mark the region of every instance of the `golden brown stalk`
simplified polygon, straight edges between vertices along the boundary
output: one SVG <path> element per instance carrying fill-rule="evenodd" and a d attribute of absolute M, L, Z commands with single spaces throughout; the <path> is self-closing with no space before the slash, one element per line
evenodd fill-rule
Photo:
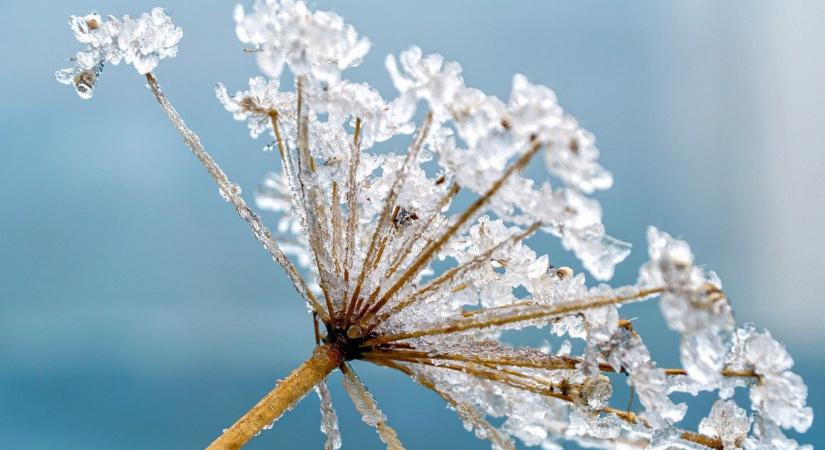
<path fill-rule="evenodd" d="M 340 206 L 340 196 L 337 182 L 333 181 L 332 186 L 332 221 L 331 225 L 332 231 L 332 250 L 331 255 L 334 262 L 335 273 L 337 279 L 340 279 L 341 273 L 341 265 L 339 253 L 341 241 L 341 233 L 343 221 Z"/>
<path fill-rule="evenodd" d="M 345 249 L 343 269 L 344 292 L 342 297 L 340 314 L 343 319 L 344 312 L 348 309 L 349 289 L 349 274 L 352 264 L 352 260 L 355 249 L 355 236 L 357 229 L 358 206 L 357 201 L 358 188 L 357 179 L 357 173 L 360 162 L 360 148 L 361 144 L 360 133 L 362 122 L 361 118 L 356 118 L 355 127 L 348 165 L 347 182 L 347 193 L 346 200 L 348 213 L 345 234 Z"/>
<path fill-rule="evenodd" d="M 384 335 L 365 341 L 362 346 L 370 346 L 423 336 L 454 333 L 474 329 L 481 329 L 495 326 L 553 317 L 557 317 L 586 310 L 625 302 L 649 296 L 663 292 L 665 288 L 642 289 L 632 294 L 620 296 L 588 298 L 547 307 L 531 309 L 523 313 L 478 319 L 474 317 L 455 320 L 436 328 L 417 330 L 408 332 Z"/>
<path fill-rule="evenodd" d="M 206 450 L 220 450 L 239 449 L 264 428 L 276 421 L 279 417 L 307 394 L 309 390 L 325 378 L 328 374 L 342 363 L 343 359 L 341 353 L 336 347 L 329 345 L 323 345 L 316 348 L 312 356 L 277 384 L 275 388 L 271 391 L 220 436 L 208 446 Z"/>
<path fill-rule="evenodd" d="M 366 359 L 377 364 L 393 368 L 401 365 L 392 361 L 424 365 L 462 372 L 483 379 L 504 384 L 515 388 L 533 392 L 537 394 L 555 398 L 567 402 L 576 402 L 575 395 L 569 395 L 563 391 L 577 387 L 571 384 L 561 391 L 554 385 L 542 386 L 509 377 L 515 373 L 502 372 L 498 369 L 449 364 L 437 364 L 424 360 L 418 360 L 403 358 L 370 357 Z M 689 441 L 714 449 L 722 450 L 723 446 L 721 441 L 717 438 L 694 432 L 681 430 L 680 438 Z M 627 422 L 635 424 L 639 421 L 634 413 L 605 406 L 600 412 L 613 415 Z M 411 370 L 401 370 L 406 373 Z"/>
<path fill-rule="evenodd" d="M 364 357 L 403 357 L 413 359 L 448 360 L 472 363 L 494 367 L 506 366 L 553 370 L 574 369 L 580 360 L 573 358 L 549 355 L 541 359 L 534 359 L 520 358 L 516 356 L 504 357 L 489 357 L 476 355 L 455 353 L 433 353 L 421 351 L 399 349 L 383 350 L 379 348 L 363 352 Z M 613 371 L 606 364 L 603 368 L 600 364 L 600 370 Z"/>
<path fill-rule="evenodd" d="M 316 169 L 315 161 L 310 152 L 308 127 L 309 123 L 308 110 L 304 101 L 304 87 L 306 83 L 306 76 L 301 76 L 296 80 L 297 88 L 297 105 L 296 124 L 298 135 L 298 159 L 299 165 L 297 173 L 300 190 L 304 200 L 303 205 L 306 221 L 305 231 L 318 273 L 318 279 L 319 285 L 324 295 L 330 316 L 334 314 L 329 288 L 334 284 L 334 277 L 326 263 L 330 258 L 325 246 L 320 245 L 321 242 L 330 242 L 331 236 L 327 235 L 324 225 L 329 223 L 326 213 L 326 199 L 313 179 Z"/>
<path fill-rule="evenodd" d="M 274 133 L 276 137 L 276 140 L 280 155 L 282 160 L 286 162 L 286 151 L 282 136 L 280 130 L 278 122 L 278 115 L 277 111 L 271 111 L 269 114 Z"/>

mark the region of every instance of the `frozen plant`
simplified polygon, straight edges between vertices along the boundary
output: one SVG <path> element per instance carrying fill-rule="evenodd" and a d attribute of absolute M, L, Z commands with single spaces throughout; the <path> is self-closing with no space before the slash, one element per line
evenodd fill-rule
<path fill-rule="evenodd" d="M 629 252 L 629 245 L 606 234 L 594 191 L 611 187 L 612 175 L 599 164 L 594 138 L 560 107 L 553 92 L 516 74 L 506 102 L 464 85 L 459 64 L 413 47 L 385 61 L 399 97 L 387 101 L 371 86 L 345 79 L 343 71 L 362 62 L 370 43 L 334 13 L 310 10 L 304 3 L 290 0 L 267 0 L 234 10 L 238 37 L 256 57 L 264 76 L 251 77 L 248 88 L 232 94 L 219 83 L 216 97 L 236 120 L 246 121 L 252 136 L 269 135 L 280 162 L 256 194 L 257 205 L 279 215 L 277 240 L 168 101 L 153 72 L 160 59 L 175 56 L 182 33 L 159 7 L 137 18 L 103 18 L 96 13 L 70 19 L 69 24 L 84 48 L 74 57 L 74 67 L 56 72 L 58 81 L 73 85 L 82 98 L 90 98 L 105 63 L 129 62 L 145 77 L 149 88 L 174 127 L 266 251 L 282 267 L 313 318 L 317 346 L 312 355 L 208 446 L 213 449 L 237 449 L 275 421 L 314 388 L 320 398 L 325 449 L 340 448 L 341 436 L 326 377 L 340 369 L 345 389 L 359 412 L 390 450 L 404 447 L 350 363 L 356 359 L 398 371 L 445 400 L 467 428 L 497 449 L 513 449 L 516 441 L 553 450 L 566 440 L 601 448 L 800 448 L 782 429 L 807 430 L 813 420 L 804 383 L 792 370 L 792 359 L 770 334 L 748 325 L 738 328 L 718 277 L 697 265 L 688 244 L 654 228 L 648 230 L 649 261 L 641 267 L 638 283 L 631 286 L 585 285 L 585 274 L 551 265 L 549 258 L 527 245 L 533 233 L 550 233 L 577 256 L 596 280 L 606 281 Z M 658 299 L 667 326 L 681 335 L 681 368 L 662 368 L 653 360 L 640 334 L 619 313 L 623 304 Z M 558 351 L 512 346 L 500 339 L 504 330 L 547 327 L 555 334 L 584 340 L 583 354 L 571 356 L 569 344 Z M 673 392 L 717 391 L 720 397 L 696 431 L 679 428 L 688 406 L 672 399 Z M 623 378 L 642 406 L 638 411 L 611 406 L 611 395 Z M 543 159 L 552 182 L 530 179 L 520 173 L 535 158 Z M 750 413 L 730 399 L 740 387 L 750 391 Z M 379 151 L 386 140 L 406 143 L 405 153 Z M 463 209 L 454 200 L 461 190 L 473 198 Z M 434 270 L 435 260 L 452 262 L 451 269 Z M 294 84 L 282 85 L 284 67 L 290 70 Z"/>

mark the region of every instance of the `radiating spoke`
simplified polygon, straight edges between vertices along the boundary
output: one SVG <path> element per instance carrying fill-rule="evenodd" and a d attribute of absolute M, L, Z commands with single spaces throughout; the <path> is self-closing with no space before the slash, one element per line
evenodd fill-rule
<path fill-rule="evenodd" d="M 378 407 L 373 397 L 349 365 L 345 363 L 343 373 L 343 384 L 355 407 L 362 416 L 364 422 L 375 428 L 380 438 L 387 446 L 387 450 L 403 450 L 404 448 L 399 440 L 396 431 L 386 423 L 386 417 Z"/>

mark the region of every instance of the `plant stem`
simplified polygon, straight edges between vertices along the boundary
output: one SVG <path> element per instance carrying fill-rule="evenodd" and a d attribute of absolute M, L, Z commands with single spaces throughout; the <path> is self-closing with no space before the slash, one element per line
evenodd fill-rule
<path fill-rule="evenodd" d="M 263 429 L 275 421 L 300 400 L 318 383 L 343 362 L 342 354 L 337 347 L 328 344 L 314 348 L 313 355 L 277 384 L 275 388 L 265 396 L 228 429 L 208 446 L 207 450 L 219 450 L 239 449 Z"/>

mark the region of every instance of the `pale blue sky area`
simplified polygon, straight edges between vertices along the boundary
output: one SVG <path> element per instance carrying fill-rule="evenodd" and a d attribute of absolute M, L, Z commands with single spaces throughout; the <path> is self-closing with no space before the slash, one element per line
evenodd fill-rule
<path fill-rule="evenodd" d="M 83 101 L 52 76 L 78 50 L 65 18 L 95 9 L 104 14 L 137 14 L 157 4 L 143 1 L 3 1 L 0 56 L 0 288 L 0 434 L 5 449 L 175 449 L 203 447 L 312 351 L 311 320 L 280 270 L 253 239 L 164 118 L 138 74 L 130 67 L 106 67 L 92 101 Z M 603 164 L 615 174 L 615 188 L 600 195 L 609 232 L 637 246 L 617 272 L 615 284 L 632 283 L 644 253 L 644 229 L 650 223 L 690 241 L 701 263 L 719 272 L 740 321 L 755 321 L 786 342 L 810 388 L 809 402 L 815 410 L 814 427 L 800 442 L 825 442 L 820 413 L 825 409 L 824 304 L 818 289 L 822 275 L 825 150 L 825 5 L 815 2 L 607 1 L 450 1 L 320 1 L 316 6 L 336 10 L 374 43 L 369 56 L 349 77 L 372 83 L 387 96 L 395 95 L 383 66 L 384 56 L 413 44 L 461 62 L 467 84 L 506 98 L 513 72 L 554 88 L 562 105 L 597 136 Z M 156 72 L 167 94 L 250 201 L 258 180 L 277 163 L 214 99 L 213 86 L 218 80 L 237 90 L 259 72 L 234 35 L 233 3 L 168 0 L 161 4 L 185 31 L 178 58 L 163 61 Z M 466 431 L 441 401 L 403 376 L 355 362 L 355 366 L 410 449 L 490 448 Z M 310 397 L 249 445 L 253 449 L 321 448 L 316 398 Z M 629 309 L 656 356 L 666 364 L 677 365 L 677 338 L 665 328 L 655 304 Z M 343 430 L 344 448 L 383 448 L 350 406 L 334 374 L 331 385 Z M 572 263 L 555 242 L 543 241 L 554 263 Z M 713 400 L 703 397 L 685 423 L 693 427 Z M 517 339 L 538 341 L 550 335 L 544 330 Z"/>

